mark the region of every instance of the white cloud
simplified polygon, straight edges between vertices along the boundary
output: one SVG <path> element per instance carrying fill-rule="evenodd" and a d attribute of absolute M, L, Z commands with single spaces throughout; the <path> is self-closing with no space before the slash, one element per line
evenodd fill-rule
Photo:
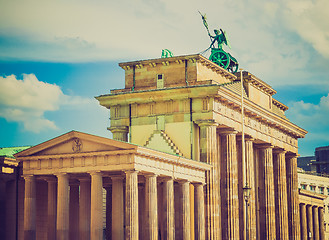
<path fill-rule="evenodd" d="M 21 80 L 16 78 L 16 76 L 12 75 L 5 77 L 0 77 L 0 116 L 10 122 L 17 122 L 23 124 L 24 130 L 38 133 L 38 132 L 49 129 L 57 129 L 55 122 L 45 118 L 44 114 L 48 111 L 55 111 L 59 109 L 61 105 L 78 104 L 85 104 L 92 100 L 90 100 L 79 97 L 74 97 L 66 95 L 62 92 L 59 86 L 39 81 L 34 74 L 24 74 Z"/>
<path fill-rule="evenodd" d="M 329 129 L 329 123 L 328 119 L 329 113 L 329 95 L 321 97 L 320 102 L 317 104 L 300 101 L 289 104 L 290 108 L 287 114 L 290 120 L 310 132 L 305 136 L 309 140 L 315 140 L 319 141 L 320 140 L 325 141 L 329 143 L 329 137 L 328 133 Z"/>
<path fill-rule="evenodd" d="M 329 6 L 329 2 L 326 0 L 319 0 L 311 1 L 307 0 L 301 1 L 292 0 L 290 1 L 284 1 L 286 8 L 284 12 L 284 16 L 290 28 L 300 35 L 304 40 L 308 42 L 322 55 L 327 58 L 329 58 L 329 16 L 328 12 Z"/>
<path fill-rule="evenodd" d="M 312 76 L 312 84 L 321 81 L 314 78 L 312 70 L 316 69 L 325 70 L 315 64 L 329 63 L 329 16 L 326 11 L 329 7 L 329 1 L 323 0 L 292 0 L 270 1 L 248 0 L 250 1 L 208 0 L 203 1 L 189 0 L 178 1 L 170 0 L 165 1 L 135 0 L 107 1 L 103 0 L 93 1 L 88 0 L 78 1 L 17 0 L 4 2 L 0 12 L 0 32 L 7 42 L 0 47 L 0 58 L 5 59 L 12 58 L 16 59 L 72 62 L 102 60 L 133 60 L 160 57 L 162 48 L 168 48 L 176 55 L 194 54 L 200 52 L 209 46 L 209 40 L 198 12 L 207 13 L 209 26 L 211 31 L 215 28 L 223 28 L 229 33 L 232 49 L 228 50 L 240 63 L 241 67 L 248 70 L 273 86 L 292 84 L 306 84 Z M 312 57 L 312 47 L 325 57 L 324 61 L 317 62 Z"/>

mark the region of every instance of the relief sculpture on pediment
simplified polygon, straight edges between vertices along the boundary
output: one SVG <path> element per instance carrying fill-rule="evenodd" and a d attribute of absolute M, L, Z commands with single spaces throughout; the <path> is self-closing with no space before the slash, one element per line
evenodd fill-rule
<path fill-rule="evenodd" d="M 78 138 L 74 138 L 72 141 L 72 148 L 73 152 L 77 153 L 80 152 L 81 152 L 82 148 L 82 143 L 80 139 Z"/>

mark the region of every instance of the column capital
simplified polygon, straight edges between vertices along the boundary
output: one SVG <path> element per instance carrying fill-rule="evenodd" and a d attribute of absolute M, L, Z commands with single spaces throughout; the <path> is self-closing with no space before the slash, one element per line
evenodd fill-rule
<path fill-rule="evenodd" d="M 118 174 L 109 176 L 113 182 L 114 179 L 114 181 L 117 180 L 122 180 L 126 177 L 122 174 Z"/>
<path fill-rule="evenodd" d="M 189 180 L 185 179 L 176 179 L 176 182 L 180 184 L 189 183 L 191 183 Z"/>
<path fill-rule="evenodd" d="M 222 135 L 229 135 L 234 134 L 235 135 L 239 132 L 237 130 L 233 129 L 219 129 L 219 134 Z"/>
<path fill-rule="evenodd" d="M 207 184 L 200 182 L 190 182 L 195 186 L 201 186 L 199 185 L 204 186 Z"/>
<path fill-rule="evenodd" d="M 281 154 L 279 153 L 284 154 L 288 153 L 287 152 L 285 149 L 281 148 L 278 148 L 277 147 L 273 148 L 273 153 L 277 154 Z"/>
<path fill-rule="evenodd" d="M 56 182 L 57 182 L 57 178 L 54 176 L 49 175 L 47 176 L 42 177 L 43 180 L 49 183 Z"/>
<path fill-rule="evenodd" d="M 123 172 L 126 174 L 138 173 L 137 174 L 140 172 L 137 170 L 135 170 L 131 169 L 133 170 L 127 170 Z"/>
<path fill-rule="evenodd" d="M 155 177 L 159 176 L 159 174 L 149 172 L 141 174 L 146 178 Z"/>
<path fill-rule="evenodd" d="M 165 177 L 161 177 L 160 180 L 162 182 L 173 180 L 174 182 L 174 178 L 171 176 L 163 176 Z"/>
<path fill-rule="evenodd" d="M 253 142 L 255 139 L 252 137 L 248 135 L 245 135 L 245 140 L 246 142 L 249 141 Z"/>
<path fill-rule="evenodd" d="M 217 121 L 216 123 L 214 119 L 202 119 L 194 121 L 199 127 L 204 126 L 218 126 L 218 125 Z"/>
<path fill-rule="evenodd" d="M 287 158 L 290 159 L 296 158 L 300 155 L 297 153 L 287 152 L 286 155 Z"/>
<path fill-rule="evenodd" d="M 244 138 L 245 138 L 245 142 L 249 141 L 253 142 L 254 140 L 254 138 L 248 135 L 245 135 Z M 236 137 L 238 141 L 241 141 L 242 139 L 242 133 L 241 135 L 237 135 Z"/>
<path fill-rule="evenodd" d="M 35 179 L 35 175 L 31 174 L 27 175 L 22 175 L 22 176 L 26 182 L 26 180 L 32 181 L 30 180 Z"/>
<path fill-rule="evenodd" d="M 261 144 L 257 144 L 257 148 L 262 149 L 266 149 L 271 148 L 272 149 L 275 147 L 270 143 L 263 143 Z"/>
<path fill-rule="evenodd" d="M 59 177 L 68 177 L 69 175 L 70 174 L 63 172 L 59 172 L 61 173 L 57 173 L 53 174 L 58 178 Z"/>
<path fill-rule="evenodd" d="M 112 126 L 106 129 L 110 130 L 112 133 L 117 133 L 119 132 L 124 133 L 129 131 L 129 127 L 127 126 Z"/>
<path fill-rule="evenodd" d="M 91 174 L 90 175 L 90 176 L 97 175 L 102 175 L 102 172 L 100 171 L 91 171 L 87 173 Z"/>
<path fill-rule="evenodd" d="M 86 177 L 82 177 L 78 178 L 78 180 L 80 183 L 83 182 L 90 182 L 91 180 L 90 176 L 87 177 L 86 175 Z"/>

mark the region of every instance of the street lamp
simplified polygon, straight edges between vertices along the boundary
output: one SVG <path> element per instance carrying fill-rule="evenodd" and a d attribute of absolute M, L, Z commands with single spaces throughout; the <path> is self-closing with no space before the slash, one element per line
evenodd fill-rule
<path fill-rule="evenodd" d="M 246 211 L 245 209 L 246 213 L 246 232 L 245 230 L 246 234 L 246 240 L 249 240 L 249 226 L 248 211 L 250 195 L 251 187 L 250 187 L 247 185 L 246 184 L 243 188 L 243 196 L 245 201 Z"/>

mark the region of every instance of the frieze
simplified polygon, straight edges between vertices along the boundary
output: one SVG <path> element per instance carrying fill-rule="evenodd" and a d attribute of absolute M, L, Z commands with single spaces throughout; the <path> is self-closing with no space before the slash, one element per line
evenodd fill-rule
<path fill-rule="evenodd" d="M 244 118 L 245 126 L 260 132 L 266 135 L 268 135 L 274 138 L 286 143 L 297 147 L 297 140 L 291 136 L 290 136 L 282 130 L 275 127 L 270 124 L 257 118 L 246 113 L 245 117 Z M 215 111 L 216 112 L 236 122 L 240 122 L 241 116 L 241 110 L 233 107 L 232 105 L 226 104 L 223 102 L 215 101 L 214 107 Z"/>

